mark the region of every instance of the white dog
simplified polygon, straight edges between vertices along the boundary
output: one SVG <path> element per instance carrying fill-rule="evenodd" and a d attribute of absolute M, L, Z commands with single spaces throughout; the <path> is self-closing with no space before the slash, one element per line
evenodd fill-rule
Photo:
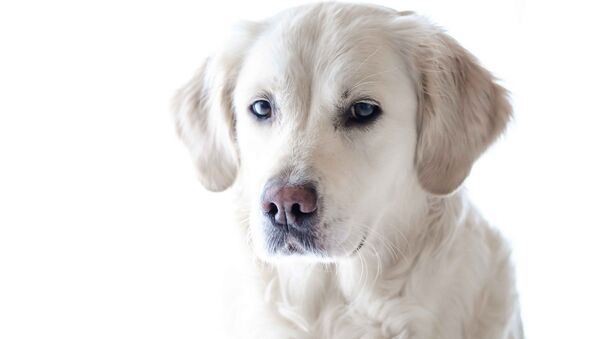
<path fill-rule="evenodd" d="M 217 192 L 233 186 L 241 231 L 249 237 L 245 271 L 235 278 L 244 297 L 236 297 L 238 315 L 229 317 L 236 338 L 442 338 L 447 339 L 522 338 L 518 302 L 508 247 L 500 235 L 477 214 L 460 187 L 475 161 L 503 130 L 511 114 L 506 90 L 495 83 L 495 78 L 452 38 L 420 16 L 369 5 L 326 3 L 290 9 L 264 22 L 242 24 L 219 53 L 209 58 L 195 77 L 176 96 L 175 118 L 180 136 L 191 151 L 203 186 Z"/>

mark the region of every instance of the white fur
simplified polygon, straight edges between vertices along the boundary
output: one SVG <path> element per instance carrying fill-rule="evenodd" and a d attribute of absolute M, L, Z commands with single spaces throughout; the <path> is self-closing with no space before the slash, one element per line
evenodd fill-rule
<path fill-rule="evenodd" d="M 474 58 L 434 26 L 416 15 L 373 6 L 328 3 L 290 9 L 262 23 L 246 23 L 204 67 L 202 71 L 179 93 L 175 113 L 181 137 L 191 149 L 203 183 L 211 190 L 222 190 L 233 184 L 240 233 L 245 240 L 240 246 L 246 249 L 237 261 L 239 267 L 235 276 L 234 313 L 227 317 L 232 338 L 522 338 L 519 311 L 508 247 L 500 236 L 477 214 L 460 186 L 475 160 L 503 129 L 510 114 L 504 91 Z M 268 251 L 260 200 L 266 181 L 279 176 L 293 181 L 316 180 L 323 205 L 319 233 L 321 252 L 286 257 Z M 378 100 L 383 110 L 381 117 L 366 129 L 347 129 L 336 125 L 340 103 L 348 104 L 365 96 Z M 271 121 L 257 121 L 247 107 L 267 94 L 276 107 Z"/>

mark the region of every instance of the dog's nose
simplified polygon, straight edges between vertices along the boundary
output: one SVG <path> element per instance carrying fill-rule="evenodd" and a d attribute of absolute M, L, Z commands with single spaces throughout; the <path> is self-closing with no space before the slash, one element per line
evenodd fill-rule
<path fill-rule="evenodd" d="M 276 224 L 284 226 L 292 226 L 296 228 L 304 228 L 309 226 L 307 221 L 316 214 L 317 208 L 317 192 L 313 185 L 309 184 L 299 185 L 293 185 L 282 183 L 274 183 L 268 184 L 263 194 L 262 205 L 263 212 L 275 221 Z"/>

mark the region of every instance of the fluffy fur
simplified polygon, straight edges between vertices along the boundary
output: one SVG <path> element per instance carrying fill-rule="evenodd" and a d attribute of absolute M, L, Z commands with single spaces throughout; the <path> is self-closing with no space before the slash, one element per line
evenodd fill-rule
<path fill-rule="evenodd" d="M 240 24 L 221 50 L 207 60 L 194 78 L 178 93 L 174 112 L 179 134 L 190 149 L 203 185 L 216 192 L 232 186 L 241 234 L 246 238 L 236 277 L 235 313 L 228 316 L 232 337 L 257 338 L 522 338 L 518 305 L 508 247 L 500 236 L 479 216 L 460 187 L 474 162 L 504 129 L 511 114 L 506 92 L 473 56 L 440 29 L 416 14 L 367 5 L 329 3 L 293 8 L 263 22 Z M 265 217 L 258 206 L 265 183 L 275 177 L 295 184 L 309 180 L 318 184 L 320 220 L 315 232 L 316 246 L 299 255 L 280 254 L 270 246 Z M 341 123 L 345 107 L 366 97 L 377 101 L 384 112 L 373 124 L 352 129 Z M 268 99 L 274 108 L 270 121 L 258 121 L 247 109 L 256 99 Z"/>

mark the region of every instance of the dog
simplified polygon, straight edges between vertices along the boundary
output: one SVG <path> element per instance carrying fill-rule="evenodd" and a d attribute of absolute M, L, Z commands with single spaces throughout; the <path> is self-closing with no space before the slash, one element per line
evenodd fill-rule
<path fill-rule="evenodd" d="M 235 314 L 228 316 L 231 338 L 374 338 L 515 339 L 523 337 L 509 246 L 470 203 L 462 186 L 474 162 L 504 130 L 512 114 L 507 92 L 478 61 L 443 30 L 417 14 L 370 5 L 323 3 L 289 9 L 264 21 L 240 23 L 218 51 L 204 62 L 196 76 L 176 94 L 174 113 L 178 134 L 191 152 L 201 182 L 209 191 L 234 191 L 237 220 L 246 254 L 239 259 L 245 271 L 236 276 Z"/>

